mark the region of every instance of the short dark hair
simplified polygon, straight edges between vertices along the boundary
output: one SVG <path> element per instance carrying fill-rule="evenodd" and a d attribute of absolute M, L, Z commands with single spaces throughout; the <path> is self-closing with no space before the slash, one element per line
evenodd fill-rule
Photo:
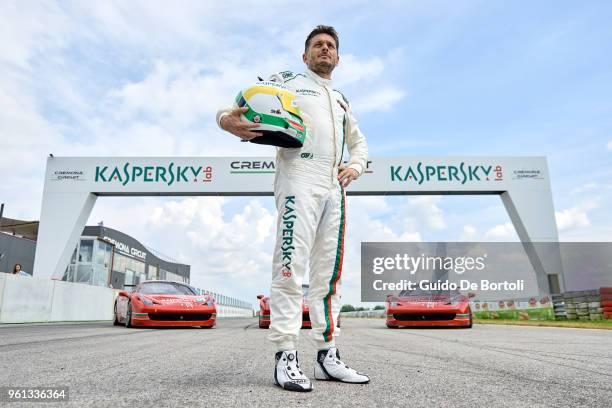
<path fill-rule="evenodd" d="M 312 30 L 306 39 L 305 44 L 305 51 L 307 51 L 311 41 L 313 37 L 319 34 L 327 34 L 331 36 L 335 41 L 337 51 L 339 48 L 339 40 L 338 35 L 336 31 L 332 26 L 318 25 Z"/>

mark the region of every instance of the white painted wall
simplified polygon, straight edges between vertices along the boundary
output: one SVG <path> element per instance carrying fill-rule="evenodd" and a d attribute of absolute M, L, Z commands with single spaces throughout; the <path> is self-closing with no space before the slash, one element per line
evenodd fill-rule
<path fill-rule="evenodd" d="M 112 289 L 90 285 L 4 274 L 0 274 L 0 323 L 23 323 L 46 322 L 75 321 L 95 321 L 112 319 L 113 293 Z"/>
<path fill-rule="evenodd" d="M 1 314 L 2 308 L 1 306 L 3 302 L 4 296 L 4 289 L 6 280 L 4 277 L 5 275 L 9 275 L 6 273 L 0 273 L 0 322 L 2 322 L 1 318 Z"/>
<path fill-rule="evenodd" d="M 0 306 L 0 322 L 5 323 L 38 322 L 45 322 L 50 321 L 54 281 L 47 279 L 37 279 L 15 275 L 3 274 L 1 278 L 5 281 L 2 302 Z"/>
<path fill-rule="evenodd" d="M 113 306 L 118 290 L 92 285 L 12 275 L 5 273 L 0 273 L 0 323 L 72 322 L 81 321 L 109 321 L 113 319 Z M 222 319 L 233 317 L 252 317 L 252 310 L 223 305 L 217 305 L 217 317 Z"/>
<path fill-rule="evenodd" d="M 246 309 L 240 308 L 233 306 L 221 305 L 217 305 L 217 318 L 228 318 L 232 317 L 235 318 L 239 317 L 244 318 L 249 318 L 253 317 L 252 309 Z"/>
<path fill-rule="evenodd" d="M 113 320 L 113 310 L 114 294 L 112 289 L 85 284 L 59 281 L 55 281 L 52 306 L 51 321 L 76 321 L 99 320 Z"/>

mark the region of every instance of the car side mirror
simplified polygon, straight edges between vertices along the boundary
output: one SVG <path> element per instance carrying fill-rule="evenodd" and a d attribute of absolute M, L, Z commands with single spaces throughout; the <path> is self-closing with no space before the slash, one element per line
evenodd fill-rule
<path fill-rule="evenodd" d="M 261 300 L 264 296 L 265 295 L 259 294 L 261 295 L 257 295 L 257 299 Z"/>
<path fill-rule="evenodd" d="M 129 297 L 128 292 L 124 290 L 121 290 L 118 295 L 118 296 Z"/>
<path fill-rule="evenodd" d="M 475 294 L 471 292 L 468 293 L 468 298 L 470 298 L 470 299 L 475 297 Z"/>

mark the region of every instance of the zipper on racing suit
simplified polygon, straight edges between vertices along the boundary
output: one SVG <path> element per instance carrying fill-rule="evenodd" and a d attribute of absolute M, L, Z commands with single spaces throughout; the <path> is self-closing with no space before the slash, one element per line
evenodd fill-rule
<path fill-rule="evenodd" d="M 334 154 L 334 160 L 332 168 L 331 178 L 332 186 L 334 181 L 334 171 L 337 165 L 336 163 L 337 159 L 337 137 L 335 124 L 335 120 L 333 110 L 333 106 L 331 96 L 328 87 L 325 85 L 323 85 L 324 88 L 328 97 L 329 106 L 330 110 L 330 114 L 332 119 L 333 134 L 334 134 L 333 142 L 334 150 L 333 148 Z"/>

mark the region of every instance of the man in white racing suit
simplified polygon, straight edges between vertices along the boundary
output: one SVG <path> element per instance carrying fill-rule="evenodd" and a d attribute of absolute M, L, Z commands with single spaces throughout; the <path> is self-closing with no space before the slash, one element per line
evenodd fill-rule
<path fill-rule="evenodd" d="M 303 59 L 308 68 L 304 73 L 283 72 L 273 75 L 269 80 L 282 83 L 293 91 L 308 132 L 302 148 L 278 148 L 274 189 L 278 213 L 277 231 L 270 296 L 271 322 L 269 339 L 277 345 L 275 383 L 290 391 L 311 391 L 312 384 L 299 367 L 297 359 L 297 341 L 302 322 L 302 299 L 301 284 L 308 266 L 310 284 L 308 300 L 312 330 L 311 334 L 319 350 L 315 367 L 315 378 L 321 380 L 333 380 L 350 383 L 368 383 L 370 378 L 346 366 L 340 359 L 335 343 L 339 330 L 336 326 L 341 304 L 337 289 L 341 277 L 346 220 L 345 187 L 365 171 L 367 160 L 367 145 L 347 102 L 340 92 L 332 88 L 331 73 L 338 63 L 338 38 L 334 28 L 326 26 L 317 26 L 307 37 Z M 221 109 L 217 115 L 218 124 L 223 129 L 247 141 L 258 136 L 257 125 L 239 120 L 245 108 Z M 348 165 L 344 166 L 342 160 L 345 144 L 350 154 Z"/>

